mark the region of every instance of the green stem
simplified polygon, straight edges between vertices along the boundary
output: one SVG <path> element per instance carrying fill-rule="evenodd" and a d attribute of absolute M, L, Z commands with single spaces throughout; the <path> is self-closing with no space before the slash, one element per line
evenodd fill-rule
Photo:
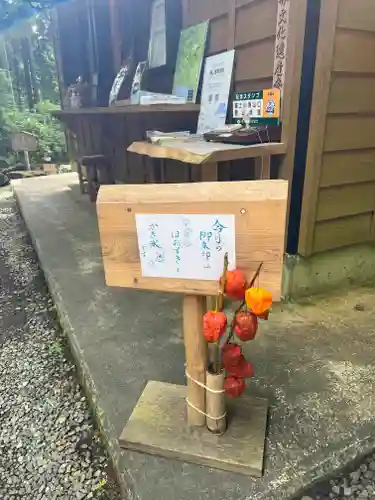
<path fill-rule="evenodd" d="M 223 276 L 222 274 L 220 289 L 216 297 L 216 312 L 222 312 L 224 305 L 224 297 L 226 282 L 226 278 L 229 262 L 228 257 L 228 253 L 225 253 L 224 259 L 223 272 Z M 213 363 L 213 367 L 214 373 L 219 374 L 221 370 L 220 353 L 220 338 L 215 344 L 214 356 Z"/>

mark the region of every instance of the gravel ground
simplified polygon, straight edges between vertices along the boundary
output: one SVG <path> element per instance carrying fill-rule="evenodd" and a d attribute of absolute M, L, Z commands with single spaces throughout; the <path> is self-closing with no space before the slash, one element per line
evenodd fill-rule
<path fill-rule="evenodd" d="M 318 485 L 313 488 L 298 500 L 375 500 L 375 453 L 365 459 L 355 467 L 344 472 L 336 478 Z"/>
<path fill-rule="evenodd" d="M 120 496 L 105 452 L 101 443 L 99 432 L 95 427 L 87 401 L 77 381 L 76 372 L 57 322 L 54 308 L 33 250 L 9 188 L 0 189 L 0 500 L 99 499 L 118 500 Z"/>

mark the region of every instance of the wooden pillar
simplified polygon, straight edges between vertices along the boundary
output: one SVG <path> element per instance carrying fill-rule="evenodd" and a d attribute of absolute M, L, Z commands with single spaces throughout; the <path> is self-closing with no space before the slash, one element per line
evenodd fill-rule
<path fill-rule="evenodd" d="M 227 46 L 227 50 L 233 50 L 235 47 L 235 43 L 236 21 L 236 1 L 234 0 L 227 0 L 228 2 L 228 33 Z"/>
<path fill-rule="evenodd" d="M 117 0 L 109 0 L 110 25 L 112 45 L 113 54 L 114 72 L 117 73 L 121 66 L 121 48 L 122 42 L 120 28 L 119 24 L 120 12 L 120 8 Z"/>
<path fill-rule="evenodd" d="M 203 336 L 202 330 L 203 318 L 205 311 L 206 302 L 205 297 L 186 295 L 183 298 L 183 327 L 186 361 L 186 370 L 190 377 L 204 384 L 206 379 L 207 357 L 207 344 Z M 200 386 L 187 377 L 187 397 L 189 402 L 196 408 L 205 413 L 206 406 L 205 401 L 205 388 Z M 187 403 L 187 421 L 190 426 L 204 426 L 206 422 L 206 417 Z"/>

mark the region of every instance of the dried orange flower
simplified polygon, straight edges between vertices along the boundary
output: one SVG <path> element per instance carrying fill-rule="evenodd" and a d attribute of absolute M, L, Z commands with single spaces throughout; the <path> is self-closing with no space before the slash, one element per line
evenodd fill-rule
<path fill-rule="evenodd" d="M 271 308 L 272 304 L 272 294 L 266 290 L 261 288 L 249 288 L 246 292 L 245 297 L 246 303 L 248 307 L 254 315 L 259 316 L 263 315 Z"/>

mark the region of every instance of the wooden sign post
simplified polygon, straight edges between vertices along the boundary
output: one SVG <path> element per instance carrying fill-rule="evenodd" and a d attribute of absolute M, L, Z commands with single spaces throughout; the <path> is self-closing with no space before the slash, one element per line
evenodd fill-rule
<path fill-rule="evenodd" d="M 183 327 L 186 361 L 187 387 L 155 382 L 148 383 L 120 438 L 120 444 L 128 448 L 251 475 L 261 476 L 268 401 L 258 398 L 242 398 L 227 410 L 233 417 L 226 433 L 219 437 L 209 432 L 205 427 L 207 416 L 206 398 L 207 344 L 202 333 L 202 322 L 205 311 L 205 297 L 217 295 L 218 281 L 223 271 L 224 254 L 228 254 L 229 268 L 241 268 L 249 281 L 263 262 L 260 285 L 271 292 L 275 301 L 280 300 L 287 202 L 287 182 L 280 180 L 182 184 L 102 186 L 99 193 L 97 209 L 106 283 L 110 286 L 183 293 Z M 188 426 L 181 424 L 186 417 Z"/>
<path fill-rule="evenodd" d="M 18 152 L 24 152 L 24 157 L 26 168 L 29 172 L 31 168 L 29 157 L 29 151 L 36 151 L 38 146 L 36 136 L 30 133 L 26 132 L 20 132 L 11 134 L 11 143 L 13 151 Z"/>

